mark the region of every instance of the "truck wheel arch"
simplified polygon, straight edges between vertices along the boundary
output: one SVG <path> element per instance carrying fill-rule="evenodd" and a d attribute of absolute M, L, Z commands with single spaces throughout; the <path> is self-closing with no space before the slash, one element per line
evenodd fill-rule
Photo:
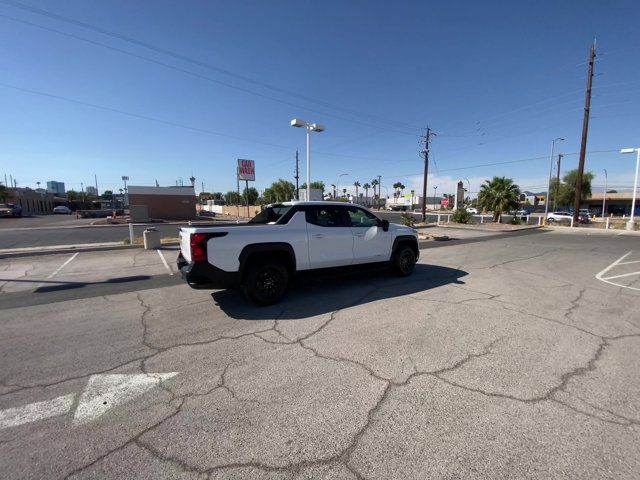
<path fill-rule="evenodd" d="M 239 256 L 239 271 L 243 279 L 248 264 L 256 260 L 262 261 L 268 258 L 266 254 L 275 254 L 276 257 L 284 261 L 291 274 L 295 273 L 296 269 L 296 259 L 294 250 L 292 246 L 285 242 L 266 242 L 246 245 L 242 250 Z"/>
<path fill-rule="evenodd" d="M 399 235 L 394 239 L 392 249 L 392 256 L 394 255 L 398 247 L 402 245 L 409 245 L 413 249 L 417 259 L 419 256 L 419 250 L 418 243 L 415 237 L 411 235 Z"/>

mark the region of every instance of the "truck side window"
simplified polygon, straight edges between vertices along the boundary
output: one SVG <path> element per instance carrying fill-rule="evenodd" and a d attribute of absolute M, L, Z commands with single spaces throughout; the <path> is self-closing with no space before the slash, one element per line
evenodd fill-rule
<path fill-rule="evenodd" d="M 372 214 L 361 209 L 356 207 L 349 207 L 348 214 L 349 212 L 350 223 L 352 227 L 370 227 L 379 225 L 379 219 Z"/>
<path fill-rule="evenodd" d="M 341 208 L 337 206 L 313 206 L 306 208 L 306 221 L 311 224 L 323 227 L 342 227 L 349 226 L 346 222 Z"/>

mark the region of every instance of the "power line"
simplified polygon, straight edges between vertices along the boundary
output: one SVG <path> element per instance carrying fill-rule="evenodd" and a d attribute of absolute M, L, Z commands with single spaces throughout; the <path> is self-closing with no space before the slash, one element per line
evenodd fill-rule
<path fill-rule="evenodd" d="M 53 12 L 11 0 L 0 0 L 0 2 L 26 11 L 74 25 L 142 47 L 146 49 L 190 63 L 273 91 L 320 105 L 333 110 L 341 111 L 350 115 L 369 118 L 375 121 L 396 127 L 407 128 L 418 131 L 419 127 L 401 122 L 388 120 L 381 117 L 348 109 L 334 104 L 305 95 L 294 92 L 233 72 L 229 70 L 165 48 L 105 29 L 101 27 L 58 14 Z M 111 48 L 99 42 L 90 41 L 84 38 L 32 23 L 2 15 L 6 18 L 48 30 L 75 38 Z M 276 99 L 265 95 L 265 98 Z M 137 56 L 141 59 L 146 57 Z M 251 92 L 246 89 L 242 91 Z M 231 86 L 229 83 L 224 85 Z"/>
<path fill-rule="evenodd" d="M 191 126 L 175 122 L 126 111 L 111 107 L 92 103 L 66 97 L 49 93 L 20 87 L 0 82 L 0 86 L 23 92 L 64 101 L 110 112 L 128 116 L 135 118 L 154 122 L 197 132 L 249 142 L 290 150 L 291 146 L 280 145 L 251 138 L 238 136 L 215 131 L 198 127 Z"/>

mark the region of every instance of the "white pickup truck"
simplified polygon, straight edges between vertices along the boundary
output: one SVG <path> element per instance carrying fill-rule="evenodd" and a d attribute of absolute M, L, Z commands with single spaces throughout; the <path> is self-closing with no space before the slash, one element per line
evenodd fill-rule
<path fill-rule="evenodd" d="M 265 305 L 276 303 L 282 298 L 292 277 L 298 272 L 336 267 L 344 267 L 362 264 L 387 263 L 402 277 L 412 273 L 419 254 L 417 233 L 414 229 L 380 219 L 362 207 L 338 202 L 300 202 L 296 201 L 270 205 L 248 223 L 182 227 L 180 231 L 181 250 L 177 263 L 183 277 L 192 288 L 226 288 L 241 286 L 248 298 L 256 304 Z"/>

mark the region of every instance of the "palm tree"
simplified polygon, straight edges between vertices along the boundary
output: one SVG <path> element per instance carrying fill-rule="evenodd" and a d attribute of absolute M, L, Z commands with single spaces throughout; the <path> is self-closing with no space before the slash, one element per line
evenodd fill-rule
<path fill-rule="evenodd" d="M 346 200 L 347 189 L 345 188 L 343 188 L 343 196 Z"/>
<path fill-rule="evenodd" d="M 368 205 L 368 191 L 371 187 L 372 186 L 368 183 L 366 183 L 362 186 L 365 190 L 365 205 Z"/>
<path fill-rule="evenodd" d="M 402 195 L 404 190 L 406 187 L 405 185 L 401 183 L 400 185 L 401 195 Z"/>
<path fill-rule="evenodd" d="M 520 193 L 520 189 L 511 179 L 503 177 L 494 177 L 491 181 L 487 180 L 481 187 L 478 196 L 478 203 L 481 208 L 486 211 L 493 211 L 493 222 L 497 222 L 503 212 L 513 210 L 518 207 L 518 200 Z"/>
<path fill-rule="evenodd" d="M 0 200 L 1 202 L 5 202 L 9 194 L 8 189 L 4 184 L 0 184 Z"/>
<path fill-rule="evenodd" d="M 336 193 L 336 186 L 335 184 L 331 184 L 332 190 L 332 195 L 335 200 L 337 194 Z"/>
<path fill-rule="evenodd" d="M 359 197 L 358 194 L 358 189 L 361 185 L 359 181 L 355 181 L 353 185 L 355 187 L 356 191 L 356 202 Z"/>
<path fill-rule="evenodd" d="M 371 182 L 371 184 L 373 188 L 373 196 L 375 200 L 376 192 L 376 186 L 380 185 L 379 184 L 379 182 L 377 179 L 373 179 Z M 378 194 L 379 196 L 379 193 Z"/>
<path fill-rule="evenodd" d="M 394 198 L 397 198 L 399 195 L 399 191 L 402 185 L 400 182 L 397 182 L 393 184 L 394 192 Z"/>

